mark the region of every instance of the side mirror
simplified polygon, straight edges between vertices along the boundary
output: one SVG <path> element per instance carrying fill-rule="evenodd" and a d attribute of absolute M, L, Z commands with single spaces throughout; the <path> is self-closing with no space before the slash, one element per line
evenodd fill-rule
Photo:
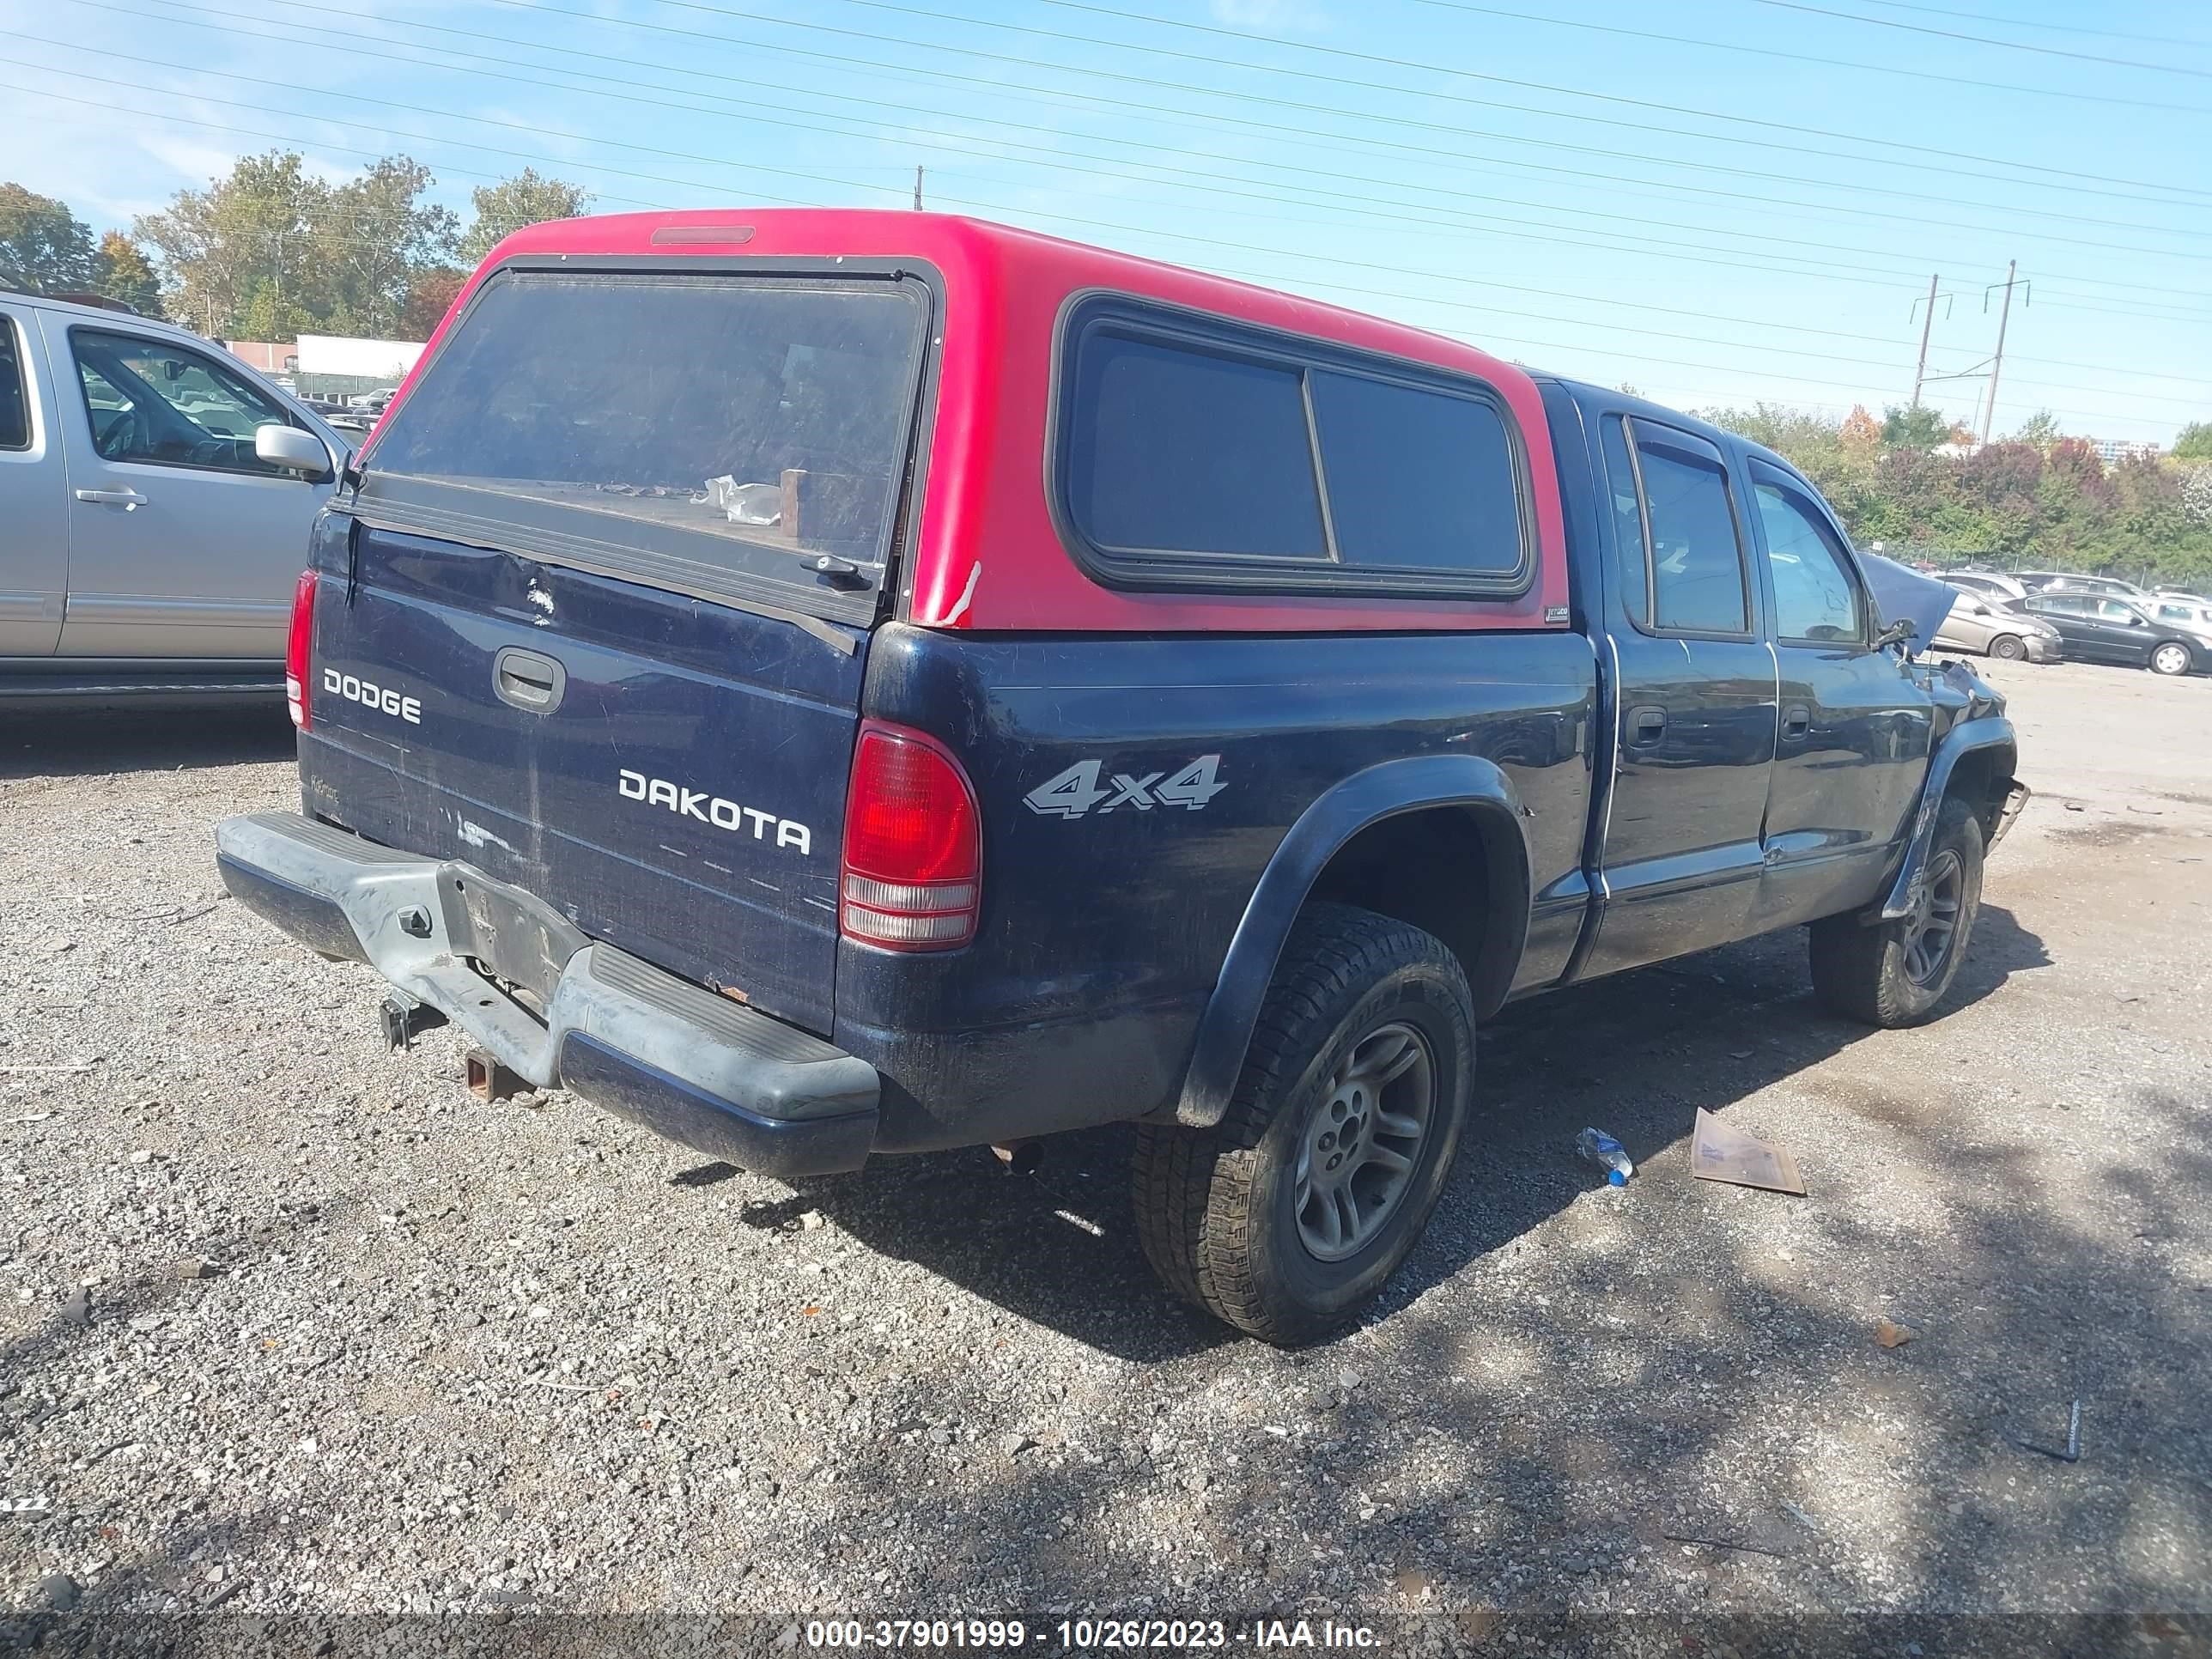
<path fill-rule="evenodd" d="M 320 483 L 332 477 L 332 459 L 321 441 L 311 433 L 293 427 L 270 422 L 258 427 L 255 435 L 255 451 L 258 459 L 272 466 L 300 475 L 307 483 Z"/>
<path fill-rule="evenodd" d="M 1871 649 L 1879 650 L 1907 644 L 1919 636 L 1917 625 L 1910 617 L 1901 617 L 1885 627 L 1871 641 Z"/>

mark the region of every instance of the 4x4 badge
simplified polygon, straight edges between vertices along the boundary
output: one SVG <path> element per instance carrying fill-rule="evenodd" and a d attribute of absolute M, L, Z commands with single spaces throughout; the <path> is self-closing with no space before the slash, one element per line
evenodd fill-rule
<path fill-rule="evenodd" d="M 1102 787 L 1103 762 L 1094 759 L 1072 765 L 1023 798 L 1032 812 L 1075 820 L 1095 809 L 1103 814 L 1127 805 L 1142 812 L 1160 805 L 1200 811 L 1226 786 L 1218 781 L 1220 755 L 1200 756 L 1170 776 L 1159 770 L 1144 774 L 1116 773 Z"/>

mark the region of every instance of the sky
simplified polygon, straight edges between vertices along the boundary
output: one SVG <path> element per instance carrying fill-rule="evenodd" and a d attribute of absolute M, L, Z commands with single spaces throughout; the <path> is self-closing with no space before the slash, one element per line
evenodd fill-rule
<path fill-rule="evenodd" d="M 908 206 L 921 165 L 926 204 L 1258 281 L 1468 339 L 1500 356 L 1696 409 L 1765 402 L 1837 413 L 1909 403 L 1933 277 L 1930 376 L 1984 372 L 1996 343 L 2009 261 L 2019 262 L 1993 422 L 1999 434 L 2046 409 L 2070 434 L 2163 442 L 2212 408 L 2212 8 L 2191 0 L 2100 9 L 2046 0 L 0 0 L 0 176 L 63 199 L 100 232 L 228 171 L 238 154 L 283 147 L 335 181 L 392 151 L 424 161 L 465 222 L 471 189 L 532 164 L 589 187 L 597 208 L 807 204 Z M 1988 380 L 1930 380 L 1924 401 L 1979 428 Z"/>

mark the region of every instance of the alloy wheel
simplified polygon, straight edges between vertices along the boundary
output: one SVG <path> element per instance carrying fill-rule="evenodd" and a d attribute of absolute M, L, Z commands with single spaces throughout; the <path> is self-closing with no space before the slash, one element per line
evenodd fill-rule
<path fill-rule="evenodd" d="M 1910 915 L 1905 938 L 1905 965 L 1908 978 L 1923 988 L 1938 980 L 1948 959 L 1956 933 L 1965 890 L 1964 866 L 1955 851 L 1944 850 L 1931 861 L 1923 880 L 1919 898 Z"/>
<path fill-rule="evenodd" d="M 1380 1026 L 1357 1042 L 1329 1083 L 1304 1132 L 1294 1174 L 1293 1202 L 1301 1243 L 1315 1259 L 1333 1262 L 1352 1255 L 1374 1238 L 1397 1208 L 1410 1186 L 1435 1116 L 1437 1066 L 1426 1039 L 1410 1024 L 1395 1022 Z"/>

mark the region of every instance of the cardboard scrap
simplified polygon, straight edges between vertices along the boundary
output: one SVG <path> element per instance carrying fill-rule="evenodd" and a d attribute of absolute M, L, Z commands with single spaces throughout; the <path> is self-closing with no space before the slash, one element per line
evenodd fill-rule
<path fill-rule="evenodd" d="M 1692 1150 L 1692 1174 L 1695 1177 L 1800 1195 L 1806 1192 L 1793 1157 L 1786 1150 L 1771 1146 L 1723 1123 L 1719 1119 L 1700 1107 L 1697 1111 Z"/>

